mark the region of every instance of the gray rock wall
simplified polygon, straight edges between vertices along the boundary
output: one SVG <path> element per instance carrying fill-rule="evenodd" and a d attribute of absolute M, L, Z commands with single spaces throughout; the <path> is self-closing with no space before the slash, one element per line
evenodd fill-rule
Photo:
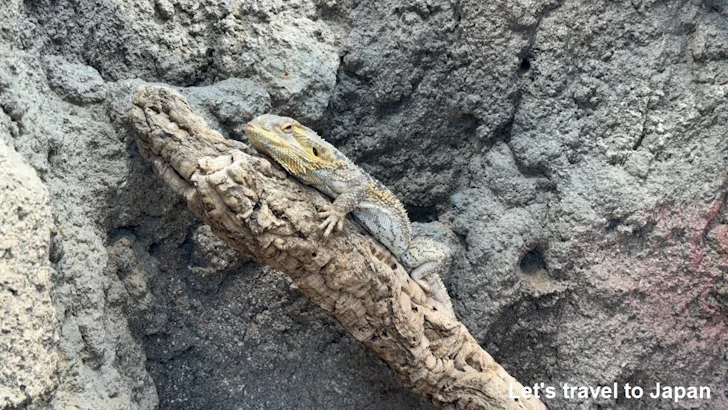
<path fill-rule="evenodd" d="M 429 408 L 426 402 L 398 385 L 387 366 L 311 305 L 281 275 L 232 252 L 200 225 L 139 157 L 124 119 L 132 91 L 146 81 L 178 86 L 207 121 L 229 138 L 242 138 L 242 127 L 253 115 L 269 111 L 292 115 L 311 125 L 401 196 L 421 232 L 442 238 L 456 250 L 455 264 L 445 279 L 459 315 L 483 346 L 522 383 L 570 384 L 707 385 L 714 391 L 711 401 L 683 403 L 710 409 L 726 409 L 728 289 L 723 278 L 728 267 L 727 165 L 728 15 L 723 2 L 500 1 L 280 1 L 94 0 L 8 1 L 0 10 L 0 144 L 14 165 L 20 156 L 40 177 L 0 159 L 0 233 L 0 307 L 14 319 L 2 321 L 0 358 L 13 357 L 0 372 L 0 408 L 144 409 Z M 547 399 L 552 408 L 681 408 L 668 400 Z M 9 228 L 27 250 L 7 256 Z M 6 204 L 21 202 L 33 219 L 18 220 Z M 29 315 L 22 303 L 35 303 Z"/>
<path fill-rule="evenodd" d="M 0 312 L 2 318 L 0 328 L 0 407 L 5 408 L 20 408 L 31 403 L 47 403 L 58 384 L 58 370 L 60 358 L 56 347 L 58 342 L 58 322 L 51 298 L 51 269 L 48 257 L 52 223 L 47 191 L 32 168 L 25 164 L 17 153 L 0 140 Z M 7 129 L 1 129 L 5 138 Z"/>

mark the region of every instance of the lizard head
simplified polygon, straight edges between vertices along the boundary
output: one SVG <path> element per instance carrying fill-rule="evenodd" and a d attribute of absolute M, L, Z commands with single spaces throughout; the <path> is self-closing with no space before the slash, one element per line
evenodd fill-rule
<path fill-rule="evenodd" d="M 298 176 L 306 174 L 315 169 L 330 168 L 338 168 L 341 162 L 332 146 L 326 142 L 313 131 L 292 118 L 279 116 L 271 114 L 265 114 L 255 118 L 245 125 L 245 132 L 251 145 L 258 151 L 271 157 L 285 168 L 288 172 Z"/>

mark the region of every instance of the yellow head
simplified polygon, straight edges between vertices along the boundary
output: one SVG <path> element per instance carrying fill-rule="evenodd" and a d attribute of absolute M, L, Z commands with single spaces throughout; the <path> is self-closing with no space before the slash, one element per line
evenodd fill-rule
<path fill-rule="evenodd" d="M 340 160 L 338 151 L 322 139 L 311 129 L 302 125 L 294 119 L 270 114 L 265 114 L 255 118 L 246 125 L 245 132 L 251 145 L 258 151 L 271 157 L 280 164 L 290 173 L 300 177 L 315 169 L 329 168 L 334 169 L 340 167 L 344 164 Z"/>

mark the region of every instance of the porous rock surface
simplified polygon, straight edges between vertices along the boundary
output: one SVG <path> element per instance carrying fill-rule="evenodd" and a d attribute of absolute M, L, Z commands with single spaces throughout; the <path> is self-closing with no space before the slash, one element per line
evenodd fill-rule
<path fill-rule="evenodd" d="M 446 281 L 459 316 L 482 345 L 522 384 L 559 384 L 708 385 L 713 393 L 710 401 L 684 401 L 682 406 L 726 409 L 728 287 L 724 278 L 728 265 L 727 167 L 728 163 L 728 11 L 720 1 L 377 1 L 68 0 L 6 1 L 0 9 L 0 143 L 7 158 L 19 158 L 35 169 L 40 181 L 20 165 L 0 169 L 1 198 L 20 198 L 27 192 L 7 183 L 20 168 L 30 196 L 21 205 L 37 222 L 15 230 L 27 252 L 2 254 L 7 235 L 0 238 L 0 258 L 13 258 L 0 275 L 0 309 L 18 309 L 32 297 L 33 311 L 2 322 L 0 355 L 15 355 L 0 371 L 0 408 L 152 409 L 429 408 L 427 403 L 397 384 L 386 365 L 310 304 L 279 274 L 230 251 L 193 217 L 139 156 L 124 119 L 134 89 L 147 81 L 178 87 L 209 123 L 229 138 L 242 138 L 242 125 L 254 115 L 269 111 L 292 115 L 311 125 L 401 196 L 421 232 L 446 240 L 457 252 Z M 671 401 L 614 399 L 546 399 L 551 408 L 682 408 Z M 2 229 L 18 226 L 3 219 Z"/>
<path fill-rule="evenodd" d="M 47 190 L 33 169 L 22 161 L 21 156 L 0 139 L 0 235 L 0 313 L 2 317 L 0 326 L 0 407 L 5 408 L 19 408 L 32 402 L 46 403 L 57 384 L 58 352 L 56 345 L 57 341 L 58 323 L 51 299 L 51 272 L 48 247 L 52 229 L 52 223 Z"/>

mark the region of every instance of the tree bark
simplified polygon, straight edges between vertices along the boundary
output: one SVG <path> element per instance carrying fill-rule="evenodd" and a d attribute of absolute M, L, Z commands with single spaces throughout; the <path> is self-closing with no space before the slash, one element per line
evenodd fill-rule
<path fill-rule="evenodd" d="M 224 138 L 193 113 L 185 98 L 169 88 L 142 86 L 134 94 L 129 118 L 141 153 L 170 187 L 185 198 L 190 209 L 231 247 L 287 274 L 304 295 L 334 318 L 355 338 L 376 351 L 390 366 L 403 384 L 430 400 L 438 409 L 546 409 L 536 398 L 515 399 L 511 396 L 522 396 L 522 386 L 481 348 L 462 323 L 442 309 L 426 295 L 388 251 L 349 220 L 343 230 L 324 243 L 317 232 L 317 211 L 329 200 L 313 189 L 297 182 L 276 165 L 255 153 L 243 143 Z"/>

